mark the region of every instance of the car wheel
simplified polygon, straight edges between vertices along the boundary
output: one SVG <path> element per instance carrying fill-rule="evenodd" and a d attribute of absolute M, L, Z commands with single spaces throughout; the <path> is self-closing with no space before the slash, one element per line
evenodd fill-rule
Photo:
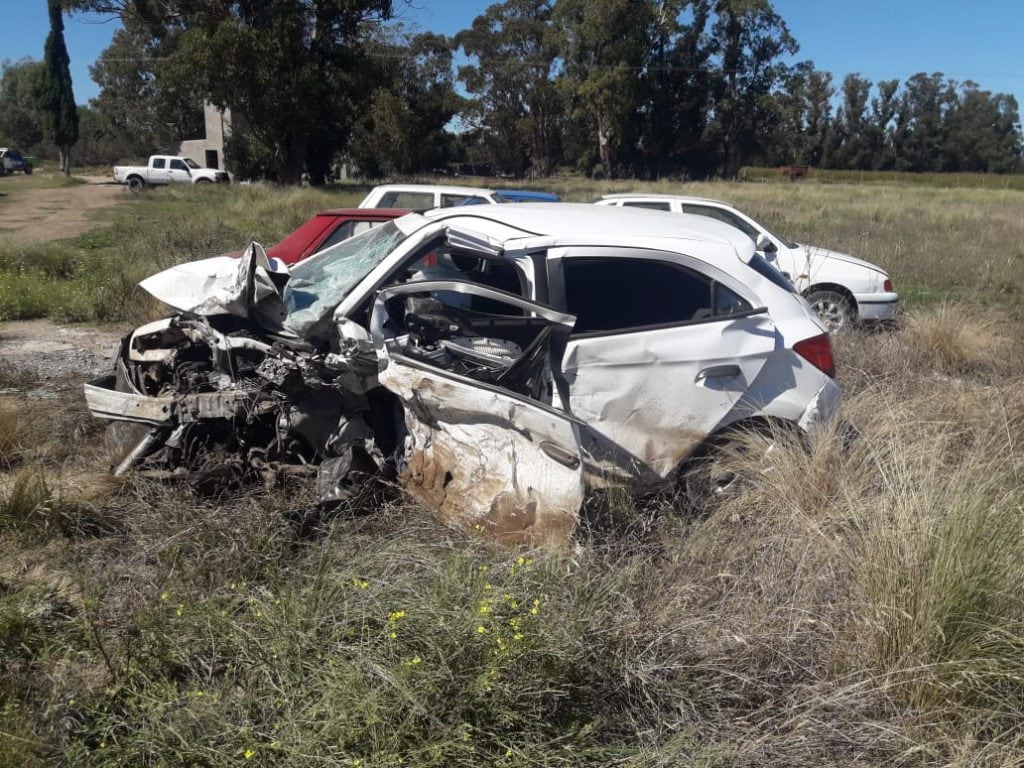
<path fill-rule="evenodd" d="M 210 179 L 202 178 L 203 179 L 199 179 L 194 183 L 199 184 L 208 184 L 212 183 Z"/>
<path fill-rule="evenodd" d="M 808 302 L 831 333 L 837 332 L 853 324 L 855 317 L 855 311 L 849 299 L 839 292 L 828 290 L 816 290 L 810 292 L 806 297 Z"/>
<path fill-rule="evenodd" d="M 144 180 L 137 176 L 133 176 L 128 179 L 127 183 L 128 189 L 132 192 L 141 192 L 145 186 Z"/>
<path fill-rule="evenodd" d="M 685 462 L 678 476 L 677 490 L 682 496 L 683 507 L 688 513 L 703 516 L 710 515 L 723 503 L 741 493 L 746 481 L 744 474 L 739 470 L 737 457 L 740 452 L 735 445 L 729 441 L 722 439 L 708 445 Z"/>
<path fill-rule="evenodd" d="M 24 168 L 24 174 L 27 175 L 32 175 L 33 171 L 33 167 L 30 165 L 26 165 Z"/>

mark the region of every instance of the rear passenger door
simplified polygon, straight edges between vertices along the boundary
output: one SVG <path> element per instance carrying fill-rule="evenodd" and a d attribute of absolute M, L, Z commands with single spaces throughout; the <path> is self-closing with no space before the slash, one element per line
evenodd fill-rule
<path fill-rule="evenodd" d="M 666 477 L 711 433 L 759 408 L 743 397 L 777 345 L 777 334 L 769 316 L 743 286 L 726 274 L 702 262 L 671 253 L 624 248 L 596 247 L 561 249 L 548 253 L 552 304 L 577 318 L 563 358 L 562 372 L 567 383 L 570 412 L 588 425 L 582 443 L 595 462 L 606 470 L 652 481 Z"/>

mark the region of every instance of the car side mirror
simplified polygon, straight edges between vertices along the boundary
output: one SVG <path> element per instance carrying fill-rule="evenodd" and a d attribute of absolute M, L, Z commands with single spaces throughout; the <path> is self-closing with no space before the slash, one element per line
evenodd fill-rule
<path fill-rule="evenodd" d="M 778 248 L 774 241 L 765 234 L 761 233 L 757 237 L 755 245 L 757 251 L 765 254 L 766 258 L 769 258 L 777 253 Z"/>

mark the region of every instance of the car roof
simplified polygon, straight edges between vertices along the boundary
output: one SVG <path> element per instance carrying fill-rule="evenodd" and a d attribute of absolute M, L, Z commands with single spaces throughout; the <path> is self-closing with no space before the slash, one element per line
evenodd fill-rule
<path fill-rule="evenodd" d="M 661 193 L 635 193 L 615 193 L 602 195 L 601 200 L 630 199 L 652 199 L 684 202 L 705 203 L 711 203 L 730 207 L 734 207 L 728 202 L 710 198 Z"/>
<path fill-rule="evenodd" d="M 349 216 L 355 217 L 370 216 L 376 216 L 392 218 L 397 218 L 411 211 L 410 209 L 396 208 L 342 208 L 338 209 L 327 209 L 316 212 L 316 216 L 334 217 Z"/>
<path fill-rule="evenodd" d="M 412 184 L 387 184 L 374 187 L 371 193 L 379 191 L 414 191 L 447 193 L 454 194 L 479 196 L 489 194 L 495 194 L 494 190 L 490 188 L 467 186 Z"/>
<path fill-rule="evenodd" d="M 423 214 L 427 219 L 449 221 L 468 230 L 479 232 L 502 242 L 521 240 L 530 241 L 529 247 L 564 245 L 594 246 L 611 245 L 656 249 L 680 250 L 680 241 L 701 244 L 700 255 L 738 256 L 745 262 L 753 255 L 753 242 L 744 234 L 730 225 L 697 215 L 673 214 L 645 209 L 612 207 L 575 203 L 524 203 L 515 205 L 436 209 Z"/>

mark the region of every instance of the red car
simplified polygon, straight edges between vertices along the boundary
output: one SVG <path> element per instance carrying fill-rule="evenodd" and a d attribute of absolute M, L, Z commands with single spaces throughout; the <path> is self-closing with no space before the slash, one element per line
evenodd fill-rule
<path fill-rule="evenodd" d="M 324 249 L 378 224 L 404 215 L 410 211 L 403 209 L 366 209 L 351 208 L 326 210 L 318 213 L 277 244 L 267 249 L 268 256 L 279 259 L 289 265 L 302 260 Z"/>

